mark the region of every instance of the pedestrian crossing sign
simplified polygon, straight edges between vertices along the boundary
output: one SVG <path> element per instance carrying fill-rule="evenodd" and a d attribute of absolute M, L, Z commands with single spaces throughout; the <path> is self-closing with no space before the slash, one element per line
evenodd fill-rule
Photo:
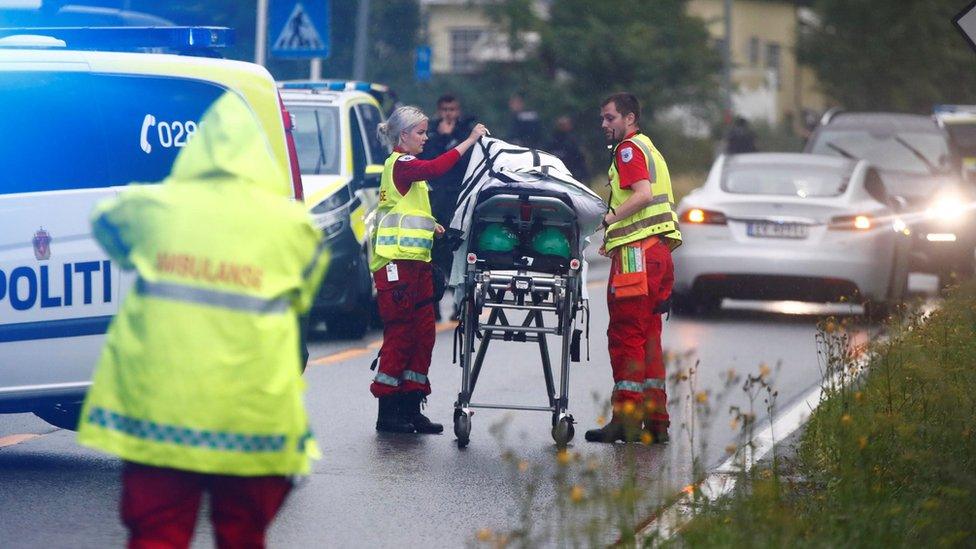
<path fill-rule="evenodd" d="M 275 57 L 292 58 L 325 58 L 329 56 L 330 42 L 329 0 L 270 0 L 269 35 L 271 41 L 270 54 Z"/>

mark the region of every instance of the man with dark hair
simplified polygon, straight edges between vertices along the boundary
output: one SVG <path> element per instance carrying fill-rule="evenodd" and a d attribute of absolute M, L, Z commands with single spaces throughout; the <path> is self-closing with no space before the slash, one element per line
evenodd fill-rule
<path fill-rule="evenodd" d="M 681 243 L 668 169 L 664 159 L 648 137 L 640 132 L 640 103 L 634 94 L 618 93 L 608 97 L 601 105 L 602 128 L 608 141 L 613 145 L 613 160 L 609 170 L 610 208 L 604 219 L 605 237 L 600 252 L 612 260 L 607 292 L 609 315 L 608 339 L 610 359 L 615 383 L 612 394 L 613 417 L 607 425 L 585 432 L 587 441 L 610 443 L 620 441 L 667 442 L 669 419 L 666 407 L 665 374 L 661 346 L 662 312 L 667 310 L 674 278 L 671 251 Z"/>
<path fill-rule="evenodd" d="M 530 148 L 536 148 L 540 145 L 542 129 L 541 121 L 538 112 L 527 108 L 524 96 L 520 91 L 511 95 L 509 99 L 509 108 L 511 116 L 508 138 L 511 143 Z"/>
<path fill-rule="evenodd" d="M 586 164 L 586 160 L 581 147 L 575 135 L 572 119 L 567 115 L 557 117 L 550 142 L 546 146 L 546 150 L 559 158 L 570 172 L 578 181 L 585 182 L 589 181 L 589 172 Z"/>
<path fill-rule="evenodd" d="M 460 101 L 454 94 L 446 93 L 437 99 L 437 117 L 431 124 L 435 131 L 429 133 L 428 139 L 419 158 L 425 160 L 431 160 L 452 149 L 468 137 L 476 121 L 475 117 L 463 116 Z M 449 226 L 453 217 L 461 183 L 471 155 L 470 149 L 461 158 L 445 175 L 429 181 L 431 209 L 437 223 L 445 227 Z M 432 253 L 434 265 L 440 268 L 444 276 L 449 276 L 453 254 L 443 239 L 437 239 Z M 435 303 L 434 309 L 436 319 L 440 320 L 439 304 Z"/>

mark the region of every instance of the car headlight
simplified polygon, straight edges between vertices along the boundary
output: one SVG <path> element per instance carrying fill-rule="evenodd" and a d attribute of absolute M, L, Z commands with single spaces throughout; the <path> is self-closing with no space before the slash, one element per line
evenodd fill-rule
<path fill-rule="evenodd" d="M 964 197 L 953 194 L 951 195 L 939 195 L 926 209 L 926 217 L 933 220 L 942 221 L 954 222 L 961 219 L 964 215 L 967 207 L 967 201 Z"/>
<path fill-rule="evenodd" d="M 348 188 L 344 186 L 335 191 L 335 193 L 312 208 L 311 212 L 315 214 L 324 214 L 343 207 L 347 205 L 351 200 L 351 196 Z"/>

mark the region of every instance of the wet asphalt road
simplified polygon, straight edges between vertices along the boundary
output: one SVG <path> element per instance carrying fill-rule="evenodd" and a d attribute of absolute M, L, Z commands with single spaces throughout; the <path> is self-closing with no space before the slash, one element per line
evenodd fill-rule
<path fill-rule="evenodd" d="M 440 325 L 430 377 L 434 389 L 426 413 L 445 424 L 445 434 L 437 436 L 380 435 L 374 431 L 375 401 L 369 394 L 370 369 L 381 334 L 375 331 L 361 341 L 335 341 L 320 333 L 311 346 L 307 401 L 312 424 L 324 454 L 311 475 L 295 490 L 268 535 L 272 547 L 372 547 L 404 544 L 455 548 L 473 543 L 477 530 L 510 531 L 519 527 L 518 515 L 531 485 L 536 494 L 527 507 L 535 525 L 553 524 L 561 498 L 555 447 L 551 438 L 548 413 L 477 410 L 468 449 L 458 450 L 451 428 L 452 407 L 460 384 L 460 369 L 452 363 L 452 330 L 449 324 Z M 766 364 L 778 395 L 776 404 L 783 407 L 819 382 L 820 370 L 815 339 L 817 317 L 730 309 L 709 318 L 672 317 L 665 325 L 664 348 L 680 358 L 670 372 L 700 363 L 693 377 L 697 391 L 707 391 L 711 413 L 697 415 L 697 439 L 692 445 L 687 427 L 691 418 L 688 380 L 671 386 L 672 442 L 668 445 L 599 445 L 583 442 L 583 434 L 602 414 L 612 383 L 606 350 L 606 305 L 602 295 L 608 264 L 597 261 L 590 271 L 592 318 L 590 362 L 572 365 L 570 380 L 570 410 L 579 423 L 569 453 L 602 465 L 609 479 L 621 480 L 634 462 L 651 496 L 646 506 L 662 501 L 691 480 L 693 454 L 707 466 L 718 463 L 737 436 L 729 424 L 728 406 L 749 407 L 749 399 L 739 386 L 726 388 L 727 372 L 756 373 Z M 41 435 L 0 449 L 0 547 L 103 547 L 124 545 L 125 533 L 117 518 L 119 461 L 75 445 L 72 432 L 54 429 L 30 414 L 0 416 L 0 440 L 15 434 Z M 477 401 L 545 405 L 545 390 L 536 344 L 493 342 L 475 395 Z M 209 526 L 201 518 L 194 547 L 211 547 Z M 755 402 L 759 418 L 767 416 L 761 399 Z M 583 466 L 575 463 L 568 468 L 570 480 Z M 528 471 L 515 471 L 519 460 Z"/>

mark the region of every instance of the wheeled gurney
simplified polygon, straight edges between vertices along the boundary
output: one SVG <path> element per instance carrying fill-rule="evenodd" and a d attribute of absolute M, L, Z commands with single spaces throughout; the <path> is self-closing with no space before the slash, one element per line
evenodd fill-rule
<path fill-rule="evenodd" d="M 452 226 L 454 234 L 464 234 L 457 249 L 451 280 L 460 309 L 456 343 L 460 344 L 457 356 L 462 370 L 461 385 L 454 411 L 454 431 L 459 449 L 469 445 L 473 409 L 482 408 L 540 411 L 551 413 L 552 437 L 561 448 L 574 438 L 574 420 L 568 402 L 570 362 L 579 362 L 582 330 L 575 327 L 586 310 L 583 249 L 606 209 L 601 199 L 567 175 L 558 159 L 546 166 L 544 153 L 517 148 L 497 140 L 485 140 L 479 155 L 473 159 L 468 171 L 467 185 Z M 501 404 L 472 399 L 492 341 L 522 342 L 538 345 L 549 405 Z M 510 250 L 489 249 L 478 236 L 493 228 L 504 227 L 513 242 Z M 540 234 L 564 236 L 565 248 L 541 251 L 536 244 Z M 554 375 L 547 337 L 558 338 L 558 380 Z M 518 166 L 519 154 L 529 153 L 520 160 L 533 163 L 528 167 Z"/>

